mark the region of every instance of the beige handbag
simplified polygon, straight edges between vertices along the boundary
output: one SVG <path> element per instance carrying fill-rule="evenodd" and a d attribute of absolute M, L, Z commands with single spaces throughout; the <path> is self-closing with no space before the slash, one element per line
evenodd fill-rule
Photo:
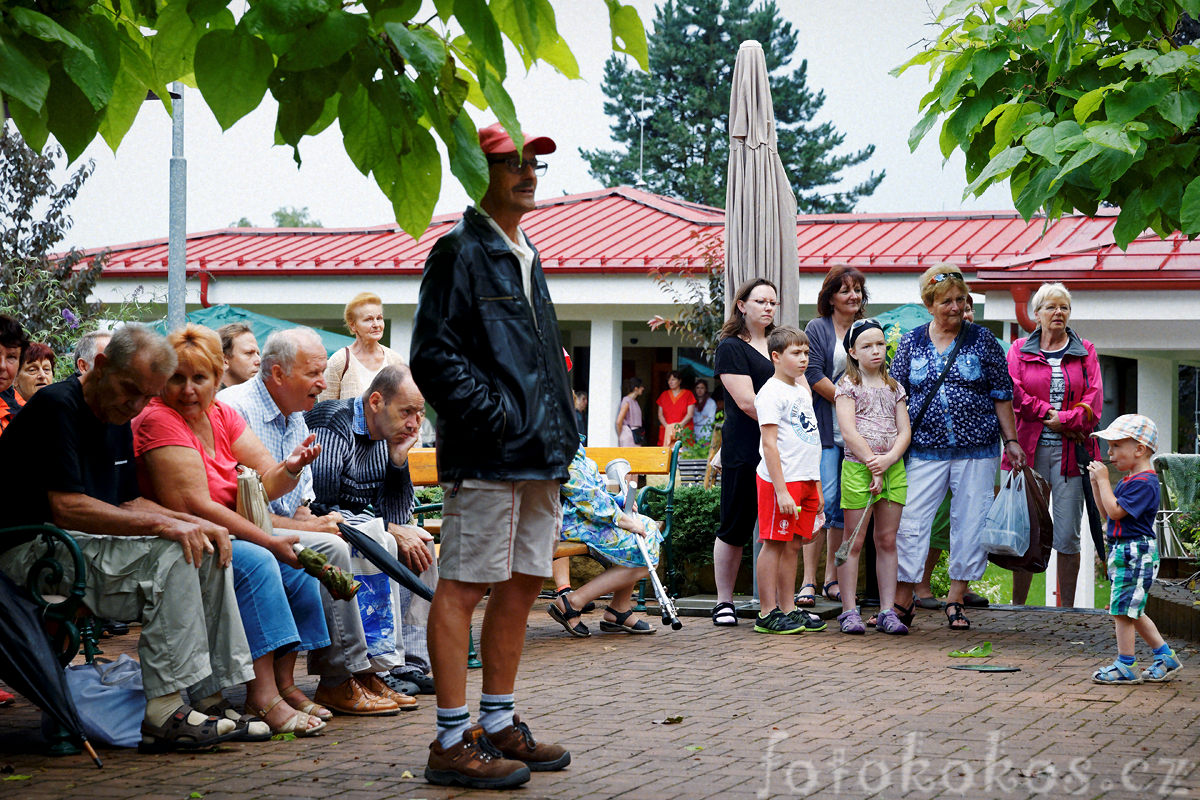
<path fill-rule="evenodd" d="M 240 464 L 238 468 L 237 495 L 237 513 L 263 530 L 268 534 L 273 535 L 273 527 L 268 497 L 259 474 L 254 470 Z"/>

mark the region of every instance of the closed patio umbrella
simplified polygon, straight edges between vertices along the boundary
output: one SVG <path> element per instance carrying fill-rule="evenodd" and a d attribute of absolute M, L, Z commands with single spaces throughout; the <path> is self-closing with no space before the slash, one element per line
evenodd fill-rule
<path fill-rule="evenodd" d="M 799 288 L 796 228 L 797 202 L 777 150 L 775 119 L 764 53 L 759 41 L 749 40 L 741 43 L 734 67 L 729 116 L 730 145 L 725 224 L 726 288 L 726 313 L 732 309 L 734 292 L 743 281 L 755 277 L 765 277 L 777 285 L 780 302 L 775 323 L 799 326 Z"/>

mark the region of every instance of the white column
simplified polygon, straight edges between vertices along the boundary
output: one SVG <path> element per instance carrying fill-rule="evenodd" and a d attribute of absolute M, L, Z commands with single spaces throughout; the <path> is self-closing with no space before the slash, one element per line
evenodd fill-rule
<path fill-rule="evenodd" d="M 387 346 L 399 353 L 406 363 L 408 362 L 413 329 L 413 318 L 416 310 L 411 306 L 405 305 L 401 306 L 388 306 L 390 329 L 389 341 Z"/>
<path fill-rule="evenodd" d="M 1138 357 L 1137 400 L 1137 413 L 1148 417 L 1155 422 L 1158 429 L 1159 438 L 1157 453 L 1175 452 L 1175 419 L 1177 407 L 1178 376 L 1176 363 L 1169 359 Z"/>
<path fill-rule="evenodd" d="M 588 444 L 592 446 L 615 446 L 617 442 L 615 422 L 621 396 L 620 378 L 623 328 L 620 320 L 607 319 L 592 319 L 590 331 L 590 363 L 588 379 Z"/>

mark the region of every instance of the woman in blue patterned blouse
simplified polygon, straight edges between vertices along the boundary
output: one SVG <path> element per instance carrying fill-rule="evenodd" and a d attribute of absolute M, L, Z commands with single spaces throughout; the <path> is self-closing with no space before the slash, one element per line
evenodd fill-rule
<path fill-rule="evenodd" d="M 949 572 L 951 580 L 946 612 L 950 628 L 967 629 L 971 626 L 963 612 L 963 597 L 969 582 L 982 578 L 988 557 L 980 542 L 981 526 L 993 499 L 994 482 L 1002 450 L 1014 467 L 1024 467 L 1027 457 L 1017 442 L 1012 402 L 1012 385 L 1003 348 L 986 328 L 963 321 L 969 290 L 959 268 L 944 263 L 930 268 L 920 277 L 921 297 L 934 320 L 908 332 L 902 339 L 890 368 L 892 376 L 906 388 L 913 422 L 908 465 L 909 494 L 898 531 L 899 578 L 896 605 L 902 620 L 910 624 L 913 613 L 912 589 L 922 577 L 934 515 L 948 488 L 952 491 Z M 946 377 L 934 388 L 945 369 Z"/>

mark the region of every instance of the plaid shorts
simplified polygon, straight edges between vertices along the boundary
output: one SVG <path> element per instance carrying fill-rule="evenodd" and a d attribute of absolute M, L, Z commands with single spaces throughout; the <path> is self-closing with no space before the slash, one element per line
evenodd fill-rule
<path fill-rule="evenodd" d="M 1127 541 L 1109 542 L 1111 546 L 1107 562 L 1108 574 L 1112 583 L 1109 614 L 1115 616 L 1125 616 L 1136 619 L 1144 614 L 1149 591 L 1158 572 L 1159 558 L 1155 538 L 1140 537 Z"/>

